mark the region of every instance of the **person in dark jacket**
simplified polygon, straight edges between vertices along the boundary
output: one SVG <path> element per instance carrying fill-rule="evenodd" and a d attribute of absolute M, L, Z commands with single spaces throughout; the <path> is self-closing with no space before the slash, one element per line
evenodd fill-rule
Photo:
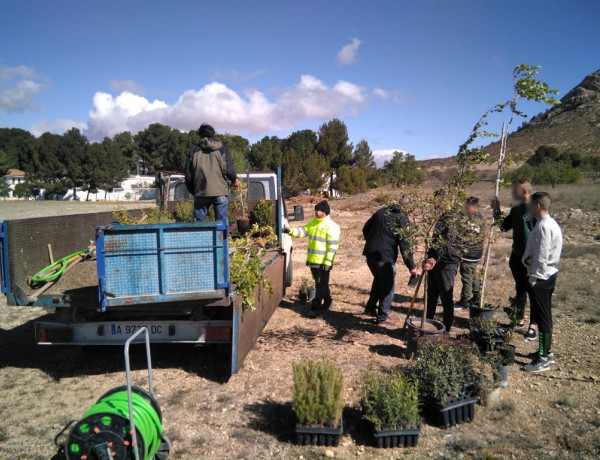
<path fill-rule="evenodd" d="M 377 210 L 365 224 L 362 231 L 366 241 L 363 252 L 368 266 L 374 277 L 368 301 L 365 308 L 365 314 L 377 317 L 377 324 L 389 320 L 389 311 L 394 295 L 396 264 L 399 247 L 404 262 L 413 277 L 417 275 L 417 270 L 413 258 L 409 240 L 409 219 L 402 211 L 398 204 L 392 204 Z"/>
<path fill-rule="evenodd" d="M 205 222 L 210 205 L 214 206 L 215 220 L 227 222 L 229 187 L 230 183 L 236 189 L 240 187 L 240 182 L 236 174 L 233 161 L 229 150 L 219 141 L 215 137 L 215 130 L 211 125 L 202 124 L 199 129 L 200 141 L 199 145 L 188 152 L 185 170 L 185 178 L 187 189 L 194 197 L 194 214 L 198 222 Z"/>
<path fill-rule="evenodd" d="M 536 332 L 531 321 L 529 327 L 525 331 L 523 320 L 528 295 L 531 298 L 531 288 L 526 268 L 521 261 L 524 254 L 529 236 L 535 227 L 536 221 L 529 211 L 529 204 L 532 191 L 532 185 L 529 179 L 523 178 L 513 183 L 512 190 L 513 200 L 517 203 L 511 209 L 508 215 L 504 216 L 501 211 L 499 201 L 493 200 L 491 204 L 497 220 L 501 221 L 500 228 L 502 232 L 512 231 L 513 241 L 511 254 L 509 260 L 509 265 L 515 284 L 515 305 L 517 309 L 517 318 L 520 322 L 518 329 L 522 331 L 526 340 L 531 341 L 536 339 Z"/>
<path fill-rule="evenodd" d="M 479 198 L 471 196 L 466 199 L 460 221 L 459 222 L 458 234 L 460 257 L 460 274 L 462 283 L 461 298 L 454 306 L 456 310 L 468 308 L 469 304 L 479 305 L 480 282 L 477 270 L 478 265 L 483 255 L 485 232 L 485 222 L 478 208 L 479 204 Z"/>
<path fill-rule="evenodd" d="M 454 283 L 460 261 L 460 254 L 457 248 L 459 247 L 457 230 L 459 226 L 457 222 L 457 217 L 446 215 L 440 218 L 435 226 L 432 243 L 427 253 L 427 259 L 423 262 L 422 269 L 427 272 L 427 296 L 426 315 L 427 319 L 434 319 L 438 298 L 440 299 L 443 307 L 443 322 L 447 332 L 450 332 L 454 319 L 454 304 L 453 297 Z"/>

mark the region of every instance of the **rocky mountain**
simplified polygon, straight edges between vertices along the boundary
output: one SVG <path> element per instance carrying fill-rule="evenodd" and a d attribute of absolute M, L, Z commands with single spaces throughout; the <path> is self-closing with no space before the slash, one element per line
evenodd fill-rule
<path fill-rule="evenodd" d="M 552 108 L 545 112 L 534 117 L 523 125 L 508 137 L 508 150 L 520 157 L 527 157 L 535 151 L 541 145 L 555 145 L 562 151 L 577 152 L 586 155 L 600 155 L 600 69 L 584 78 L 582 82 L 566 94 L 561 100 L 561 104 Z M 490 154 L 497 154 L 500 143 L 496 142 L 486 147 Z"/>

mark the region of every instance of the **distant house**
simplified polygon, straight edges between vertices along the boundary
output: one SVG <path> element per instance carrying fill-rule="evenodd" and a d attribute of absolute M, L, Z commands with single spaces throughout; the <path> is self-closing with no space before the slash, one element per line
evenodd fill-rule
<path fill-rule="evenodd" d="M 10 189 L 8 198 L 14 198 L 14 190 L 16 185 L 25 181 L 25 172 L 17 169 L 8 169 L 7 173 L 4 177 L 4 179 L 8 185 L 9 189 Z"/>

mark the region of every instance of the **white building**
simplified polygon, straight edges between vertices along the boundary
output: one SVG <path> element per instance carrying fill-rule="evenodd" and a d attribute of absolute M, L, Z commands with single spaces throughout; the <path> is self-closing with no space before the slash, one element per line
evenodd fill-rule
<path fill-rule="evenodd" d="M 7 173 L 4 177 L 4 179 L 7 183 L 10 189 L 8 198 L 15 198 L 14 194 L 14 190 L 16 185 L 25 181 L 25 172 L 17 169 L 8 169 Z"/>

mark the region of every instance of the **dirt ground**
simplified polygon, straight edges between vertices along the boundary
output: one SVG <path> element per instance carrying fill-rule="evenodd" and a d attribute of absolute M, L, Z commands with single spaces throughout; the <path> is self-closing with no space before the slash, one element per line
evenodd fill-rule
<path fill-rule="evenodd" d="M 512 338 L 519 355 L 509 371 L 509 387 L 502 390 L 500 403 L 492 408 L 477 406 L 475 422 L 444 429 L 423 425 L 418 448 L 378 450 L 372 447 L 368 427 L 362 422 L 359 408 L 361 372 L 371 363 L 394 367 L 403 363 L 405 346 L 399 326 L 377 326 L 362 313 L 372 278 L 362 258 L 361 226 L 378 207 L 373 198 L 391 191 L 380 191 L 332 202 L 332 216 L 342 227 L 342 242 L 331 282 L 335 308 L 316 319 L 306 317 L 308 307 L 297 301 L 297 284 L 310 273 L 303 263 L 307 242 L 299 241 L 294 252 L 295 285 L 273 316 L 238 375 L 226 379 L 227 364 L 215 349 L 180 346 L 153 346 L 155 390 L 163 412 L 166 432 L 173 442 L 172 459 L 317 459 L 329 457 L 344 459 L 517 459 L 594 459 L 600 457 L 600 353 L 600 310 L 598 303 L 600 289 L 600 214 L 596 204 L 580 210 L 576 203 L 600 200 L 600 186 L 550 190 L 566 198 L 556 205 L 556 215 L 565 231 L 565 248 L 555 296 L 555 328 L 554 349 L 557 361 L 550 372 L 530 376 L 519 369 L 536 344 L 525 344 L 519 336 Z M 4 297 L 0 301 L 0 387 L 3 397 L 0 406 L 0 459 L 50 459 L 56 452 L 52 439 L 69 420 L 79 418 L 102 393 L 125 382 L 122 347 L 51 348 L 34 345 L 33 320 L 44 313 L 41 309 L 7 307 Z M 318 358 L 326 356 L 343 368 L 345 383 L 345 433 L 339 448 L 303 447 L 293 445 L 294 416 L 291 410 L 292 362 L 305 358 Z M 493 248 L 487 300 L 504 305 L 514 288 L 507 264 L 511 239 L 501 236 Z M 399 264 L 393 313 L 402 323 L 411 296 L 407 270 Z M 0 219 L 49 212 L 41 203 L 19 203 L 11 212 L 0 202 Z M 144 356 L 141 349 L 134 350 L 134 383 L 145 386 Z M 472 191 L 488 203 L 490 184 L 480 184 Z M 459 313 L 456 331 L 466 333 L 466 313 Z M 53 205 L 51 212 L 60 212 L 65 203 Z M 455 297 L 461 284 L 458 278 Z M 503 203 L 509 202 L 503 191 Z"/>

